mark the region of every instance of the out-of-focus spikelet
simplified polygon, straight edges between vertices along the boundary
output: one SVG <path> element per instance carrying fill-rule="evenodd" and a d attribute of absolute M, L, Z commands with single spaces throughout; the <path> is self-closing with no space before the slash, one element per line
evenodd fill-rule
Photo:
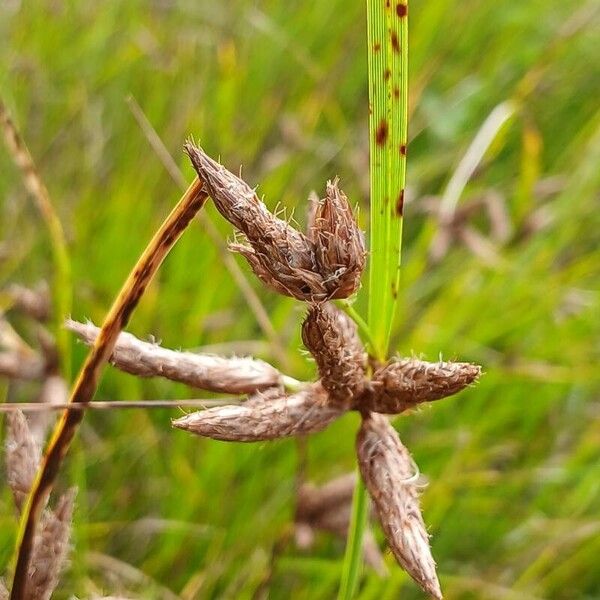
<path fill-rule="evenodd" d="M 298 491 L 297 505 L 295 520 L 295 531 L 296 543 L 299 548 L 308 549 L 313 545 L 316 531 L 322 531 L 331 533 L 341 538 L 346 539 L 350 522 L 352 498 L 356 480 L 355 471 L 336 478 L 319 487 L 308 484 L 302 485 Z M 363 544 L 363 551 L 365 562 L 381 576 L 386 576 L 387 570 L 383 558 L 370 528 L 368 526 L 364 533 Z"/>
<path fill-rule="evenodd" d="M 41 455 L 41 448 L 31 433 L 24 415 L 21 411 L 15 411 L 7 415 L 6 455 L 7 481 L 12 492 L 17 510 L 21 511 L 26 500 L 36 474 Z"/>
<path fill-rule="evenodd" d="M 72 518 L 76 489 L 73 488 L 60 497 L 55 509 L 44 511 L 39 531 L 36 535 L 29 573 L 29 580 L 27 586 L 27 597 L 32 600 L 48 600 L 54 592 L 66 563 L 70 547 L 69 543 Z"/>

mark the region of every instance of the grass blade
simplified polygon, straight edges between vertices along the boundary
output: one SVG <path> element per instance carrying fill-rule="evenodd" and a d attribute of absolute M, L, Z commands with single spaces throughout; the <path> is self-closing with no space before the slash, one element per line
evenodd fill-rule
<path fill-rule="evenodd" d="M 369 121 L 370 143 L 370 267 L 368 291 L 368 322 L 375 345 L 374 351 L 377 358 L 383 360 L 386 356 L 397 304 L 401 250 L 402 220 L 406 171 L 406 150 L 408 107 L 407 38 L 407 4 L 388 3 L 383 0 L 367 0 L 368 22 L 368 62 L 370 117 Z"/>
<path fill-rule="evenodd" d="M 402 223 L 406 175 L 406 158 L 408 111 L 408 5 L 404 2 L 391 3 L 384 0 L 367 0 L 369 108 L 370 160 L 370 265 L 368 291 L 368 319 L 369 337 L 375 357 L 382 361 L 387 357 L 390 337 L 397 306 L 401 256 Z M 354 494 L 352 514 L 338 600 L 349 600 L 354 596 L 361 570 L 363 537 L 368 511 L 368 501 L 365 487 L 359 476 Z"/>

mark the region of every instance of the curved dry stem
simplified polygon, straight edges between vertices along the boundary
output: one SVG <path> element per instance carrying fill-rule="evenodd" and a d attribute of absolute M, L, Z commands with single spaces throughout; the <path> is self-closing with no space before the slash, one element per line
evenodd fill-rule
<path fill-rule="evenodd" d="M 82 403 L 89 402 L 95 394 L 102 369 L 113 351 L 119 333 L 126 325 L 133 311 L 163 260 L 196 214 L 205 203 L 207 196 L 202 187 L 202 183 L 196 178 L 151 240 L 124 283 L 109 312 L 94 345 L 81 369 L 71 394 L 70 402 Z M 36 529 L 44 504 L 50 493 L 62 462 L 78 427 L 83 418 L 83 412 L 65 411 L 55 429 L 24 509 L 19 531 L 17 560 L 10 600 L 21 600 L 25 598 L 27 577 Z"/>

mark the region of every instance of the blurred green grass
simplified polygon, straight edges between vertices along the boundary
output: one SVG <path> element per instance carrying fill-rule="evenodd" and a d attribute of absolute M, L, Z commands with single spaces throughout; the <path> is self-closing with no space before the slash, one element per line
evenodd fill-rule
<path fill-rule="evenodd" d="M 430 481 L 422 499 L 446 598 L 598 598 L 600 537 L 600 195 L 600 56 L 597 49 L 598 15 L 595 2 L 507 2 L 416 0 L 411 3 L 411 119 L 402 308 L 394 339 L 398 352 L 461 358 L 482 363 L 487 374 L 476 388 L 397 422 L 400 433 Z M 243 163 L 245 179 L 259 186 L 270 206 L 283 205 L 303 223 L 307 193 L 337 174 L 366 221 L 368 172 L 365 24 L 363 3 L 133 1 L 96 4 L 55 0 L 33 3 L 13 1 L 0 5 L 0 87 L 38 163 L 68 235 L 75 283 L 74 316 L 100 321 L 138 253 L 180 194 L 129 112 L 125 99 L 132 94 L 190 179 L 192 175 L 180 149 L 190 133 L 235 171 Z M 292 518 L 297 457 L 293 441 L 245 447 L 201 440 L 170 430 L 168 411 L 88 414 L 60 483 L 80 485 L 72 566 L 57 598 L 127 590 L 147 599 L 169 597 L 163 587 L 183 598 L 251 598 L 268 572 L 272 550 Z M 171 347 L 197 347 L 264 338 L 213 245 L 196 224 L 174 250 L 134 316 L 130 329 L 141 336 L 152 334 Z M 457 241 L 437 264 L 427 258 L 440 226 L 437 219 L 420 208 L 440 195 L 488 114 L 506 99 L 516 102 L 517 111 L 496 137 L 461 196 L 459 207 L 492 194 L 502 199 L 513 233 L 495 247 L 494 260 L 485 260 Z M 0 151 L 0 284 L 52 279 L 47 235 L 7 154 Z M 341 570 L 342 543 L 324 536 L 308 555 L 288 545 L 275 563 L 270 598 L 329 598 L 335 594 Z M 309 474 L 317 481 L 352 468 L 355 417 L 349 416 L 309 442 Z M 259 288 L 252 280 L 288 350 L 291 375 L 310 378 L 314 367 L 300 354 L 299 321 L 303 307 Z M 109 370 L 97 397 L 107 399 L 187 397 L 190 391 L 163 381 L 141 381 Z M 414 586 L 387 555 L 392 575 L 384 581 L 369 573 L 359 598 L 420 598 Z M 1 490 L 0 565 L 8 564 L 16 530 L 9 493 Z M 478 211 L 469 223 L 488 238 L 486 211 Z M 85 350 L 73 343 L 76 366 Z M 214 218 L 225 239 L 230 227 Z M 266 345 L 262 357 L 275 360 Z"/>

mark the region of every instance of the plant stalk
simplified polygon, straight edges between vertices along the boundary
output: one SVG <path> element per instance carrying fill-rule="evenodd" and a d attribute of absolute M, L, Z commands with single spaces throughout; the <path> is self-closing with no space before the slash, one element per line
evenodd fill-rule
<path fill-rule="evenodd" d="M 82 367 L 72 390 L 69 403 L 86 403 L 91 401 L 97 389 L 101 373 L 113 350 L 120 332 L 127 324 L 132 313 L 162 262 L 195 215 L 203 206 L 207 198 L 200 181 L 196 178 L 150 241 L 127 278 L 106 317 L 99 334 Z M 85 413 L 66 410 L 57 424 L 53 433 L 33 484 L 20 521 L 17 543 L 17 557 L 10 600 L 24 600 L 27 596 L 27 585 L 30 563 L 37 523 L 74 436 Z"/>
<path fill-rule="evenodd" d="M 367 39 L 369 106 L 370 188 L 370 266 L 368 289 L 368 325 L 373 356 L 380 361 L 385 361 L 388 355 L 391 333 L 398 303 L 401 254 L 402 226 L 405 190 L 408 123 L 408 7 L 407 0 L 391 3 L 384 0 L 367 0 Z M 352 514 L 338 600 L 349 600 L 355 595 L 361 571 L 363 538 L 367 520 L 368 504 L 367 491 L 359 476 L 354 492 Z"/>

